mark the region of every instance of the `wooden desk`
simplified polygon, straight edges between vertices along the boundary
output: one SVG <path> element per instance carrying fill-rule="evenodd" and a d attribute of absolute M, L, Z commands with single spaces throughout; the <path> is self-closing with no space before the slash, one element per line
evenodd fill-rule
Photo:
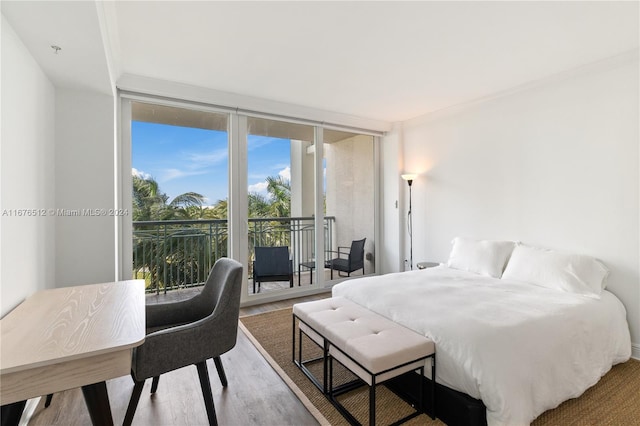
<path fill-rule="evenodd" d="M 29 297 L 0 321 L 1 336 L 0 363 L 0 403 L 3 407 L 3 426 L 8 415 L 20 417 L 27 399 L 74 388 L 81 387 L 94 425 L 101 424 L 113 424 L 105 380 L 130 374 L 132 349 L 142 344 L 145 338 L 145 304 L 143 279 L 110 283 L 97 284 L 40 291 Z"/>

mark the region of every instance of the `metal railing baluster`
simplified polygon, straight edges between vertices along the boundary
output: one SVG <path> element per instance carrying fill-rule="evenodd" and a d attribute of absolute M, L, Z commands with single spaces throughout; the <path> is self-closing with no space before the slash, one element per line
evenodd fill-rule
<path fill-rule="evenodd" d="M 227 255 L 228 231 L 228 224 L 226 219 L 202 220 L 156 221 L 133 221 L 133 278 L 145 278 L 148 292 L 158 294 L 178 288 L 202 285 L 216 260 Z M 297 263 L 304 262 L 316 258 L 313 217 L 294 217 L 290 218 L 250 218 L 248 231 L 249 249 L 249 268 L 252 268 L 253 251 L 255 246 L 289 246 L 294 260 L 294 269 L 297 273 Z M 332 240 L 334 217 L 325 217 L 324 225 L 325 239 L 325 250 L 331 250 L 333 246 Z"/>

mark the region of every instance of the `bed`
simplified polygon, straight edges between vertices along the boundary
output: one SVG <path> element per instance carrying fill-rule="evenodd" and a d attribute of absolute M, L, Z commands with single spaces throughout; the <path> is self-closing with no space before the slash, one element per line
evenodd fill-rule
<path fill-rule="evenodd" d="M 578 396 L 595 383 L 615 364 L 628 360 L 632 352 L 625 308 L 613 294 L 604 289 L 606 274 L 594 284 L 603 287 L 592 291 L 570 291 L 556 287 L 564 285 L 548 260 L 557 261 L 557 252 L 548 257 L 549 251 L 534 252 L 534 259 L 524 247 L 525 257 L 519 256 L 518 245 L 513 243 L 504 259 L 498 259 L 493 277 L 486 267 L 470 267 L 484 256 L 476 248 L 471 261 L 455 262 L 455 243 L 448 263 L 434 268 L 355 279 L 343 282 L 333 287 L 333 295 L 345 297 L 369 309 L 432 339 L 437 344 L 437 383 L 482 401 L 486 407 L 486 421 L 488 425 L 528 425 L 539 415 L 568 399 Z M 580 258 L 564 256 L 562 260 L 564 279 L 569 281 L 585 273 L 592 275 L 591 265 L 576 263 Z M 589 279 L 579 280 L 570 285 L 589 287 Z M 494 250 L 489 253 L 490 261 L 496 263 Z M 546 285 L 531 283 L 544 278 Z"/>

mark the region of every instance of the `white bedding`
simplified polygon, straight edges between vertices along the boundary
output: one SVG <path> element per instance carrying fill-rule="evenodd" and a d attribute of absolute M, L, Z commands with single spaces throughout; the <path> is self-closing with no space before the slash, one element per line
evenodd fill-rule
<path fill-rule="evenodd" d="M 630 335 L 623 304 L 607 290 L 597 299 L 509 280 L 492 278 L 441 266 L 436 268 L 349 280 L 333 287 L 333 295 L 347 298 L 432 339 L 436 344 L 437 382 L 482 400 L 487 408 L 488 425 L 528 425 L 539 415 L 568 399 L 578 396 L 595 383 L 615 364 L 629 360 L 631 353 Z"/>

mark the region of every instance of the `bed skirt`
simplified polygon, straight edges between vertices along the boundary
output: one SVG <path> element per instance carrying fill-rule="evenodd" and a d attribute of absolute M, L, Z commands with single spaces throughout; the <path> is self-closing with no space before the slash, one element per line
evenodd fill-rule
<path fill-rule="evenodd" d="M 468 395 L 436 383 L 436 405 L 437 409 L 436 413 L 437 417 L 449 426 L 486 426 L 486 408 L 482 401 L 471 397 Z M 425 381 L 423 400 L 424 407 L 426 407 L 427 414 L 431 415 L 433 408 L 431 405 L 431 380 L 414 372 L 409 372 L 388 381 L 384 384 L 394 392 L 404 399 L 410 402 L 416 402 L 419 394 L 419 382 L 420 378 Z"/>

